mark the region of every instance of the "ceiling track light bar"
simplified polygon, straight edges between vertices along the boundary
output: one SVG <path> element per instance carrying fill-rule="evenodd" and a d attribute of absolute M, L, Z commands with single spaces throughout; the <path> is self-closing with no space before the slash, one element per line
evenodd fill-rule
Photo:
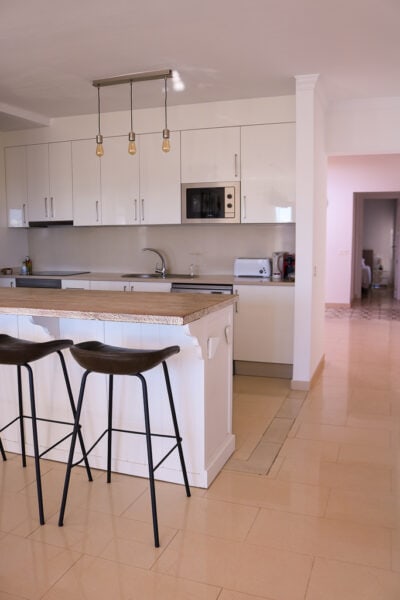
<path fill-rule="evenodd" d="M 172 78 L 173 74 L 172 69 L 165 69 L 165 70 L 146 72 L 136 73 L 108 78 L 95 80 L 92 83 L 93 86 L 98 88 L 103 87 L 116 85 L 130 83 L 162 79 L 168 78 Z"/>

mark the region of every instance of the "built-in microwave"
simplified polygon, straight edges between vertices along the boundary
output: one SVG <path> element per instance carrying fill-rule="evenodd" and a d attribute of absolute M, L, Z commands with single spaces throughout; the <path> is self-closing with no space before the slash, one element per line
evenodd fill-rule
<path fill-rule="evenodd" d="M 182 223 L 240 223 L 240 182 L 220 182 L 218 183 L 185 183 L 181 185 L 181 191 Z"/>

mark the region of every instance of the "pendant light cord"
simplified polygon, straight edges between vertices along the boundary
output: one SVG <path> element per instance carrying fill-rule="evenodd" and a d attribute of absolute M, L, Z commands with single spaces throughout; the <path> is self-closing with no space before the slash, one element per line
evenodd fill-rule
<path fill-rule="evenodd" d="M 165 119 L 165 129 L 168 129 L 167 124 L 167 77 L 164 77 L 164 86 L 165 96 L 164 101 Z"/>
<path fill-rule="evenodd" d="M 99 136 L 101 134 L 100 127 L 100 86 L 97 87 L 98 97 L 98 132 Z"/>
<path fill-rule="evenodd" d="M 131 80 L 130 83 L 130 113 L 131 129 L 131 133 L 133 130 L 133 84 Z"/>

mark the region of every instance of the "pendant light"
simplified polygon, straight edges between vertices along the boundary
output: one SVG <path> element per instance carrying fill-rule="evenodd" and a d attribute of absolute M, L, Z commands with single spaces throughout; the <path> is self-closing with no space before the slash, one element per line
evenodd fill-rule
<path fill-rule="evenodd" d="M 164 80 L 164 101 L 165 123 L 165 127 L 163 130 L 162 135 L 163 139 L 162 144 L 162 149 L 165 153 L 170 151 L 170 132 L 168 128 L 167 127 L 167 78 L 165 75 Z"/>
<path fill-rule="evenodd" d="M 96 155 L 100 157 L 104 155 L 103 142 L 103 138 L 100 127 L 100 87 L 117 85 L 130 83 L 130 106 L 131 128 L 128 137 L 128 153 L 132 155 L 136 154 L 135 134 L 133 130 L 133 83 L 155 80 L 164 79 L 164 108 L 165 126 L 162 132 L 162 151 L 166 152 L 170 152 L 170 132 L 167 125 L 167 79 L 172 77 L 173 73 L 171 69 L 166 69 L 158 71 L 135 73 L 102 79 L 92 80 L 92 86 L 97 87 L 98 95 L 98 133 L 96 136 Z"/>
<path fill-rule="evenodd" d="M 135 155 L 136 151 L 135 134 L 133 130 L 133 84 L 132 80 L 128 83 L 130 83 L 130 119 L 131 125 L 129 134 L 128 139 L 129 139 L 128 148 L 128 153 L 131 155 Z"/>
<path fill-rule="evenodd" d="M 100 86 L 97 86 L 98 98 L 98 133 L 96 136 L 96 154 L 99 158 L 100 157 L 104 155 L 103 142 L 103 137 L 101 133 L 100 126 Z"/>

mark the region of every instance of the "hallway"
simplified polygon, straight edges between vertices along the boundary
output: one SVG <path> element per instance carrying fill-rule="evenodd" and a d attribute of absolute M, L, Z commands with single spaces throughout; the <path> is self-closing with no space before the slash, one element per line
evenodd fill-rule
<path fill-rule="evenodd" d="M 57 528 L 57 514 L 65 466 L 47 461 L 44 476 L 47 524 L 41 528 L 37 523 L 33 467 L 23 473 L 16 456 L 0 466 L 0 600 L 42 599 L 47 600 L 240 600 L 398 600 L 400 596 L 400 457 L 400 322 L 370 311 L 367 319 L 361 306 L 358 312 L 326 317 L 326 358 L 324 371 L 305 399 L 288 436 L 267 475 L 229 469 L 228 464 L 208 490 L 194 489 L 192 498 L 187 499 L 180 485 L 157 483 L 161 541 L 161 549 L 153 548 L 147 481 L 116 474 L 112 485 L 106 486 L 103 472 L 98 472 L 92 485 L 77 471 L 72 483 L 71 503 L 63 528 Z M 282 382 L 260 378 L 235 378 L 235 396 L 245 396 L 254 406 L 267 396 L 282 397 Z"/>

